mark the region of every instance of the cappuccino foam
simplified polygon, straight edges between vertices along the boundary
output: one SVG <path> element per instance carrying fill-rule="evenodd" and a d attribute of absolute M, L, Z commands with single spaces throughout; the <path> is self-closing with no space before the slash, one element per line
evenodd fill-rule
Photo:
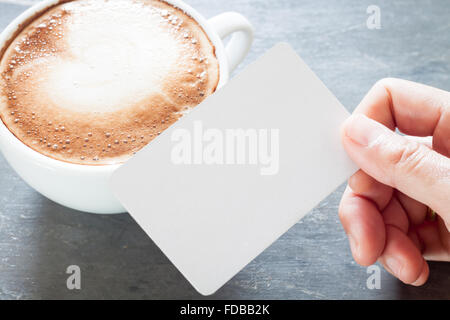
<path fill-rule="evenodd" d="M 215 91 L 219 78 L 219 67 L 214 47 L 199 24 L 184 12 L 162 1 L 152 0 L 77 0 L 60 4 L 46 11 L 22 30 L 11 43 L 1 58 L 0 69 L 0 116 L 3 122 L 18 139 L 40 153 L 55 159 L 73 163 L 101 165 L 123 162 L 148 143 L 206 97 Z"/>

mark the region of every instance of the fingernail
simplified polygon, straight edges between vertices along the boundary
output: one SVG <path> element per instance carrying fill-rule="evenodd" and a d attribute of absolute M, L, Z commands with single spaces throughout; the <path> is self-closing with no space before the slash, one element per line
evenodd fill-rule
<path fill-rule="evenodd" d="M 363 146 L 368 146 L 375 142 L 385 131 L 383 126 L 377 122 L 361 114 L 353 115 L 347 119 L 344 125 L 344 131 L 347 137 L 348 137 L 355 142 Z"/>
<path fill-rule="evenodd" d="M 348 183 L 349 188 L 353 191 L 355 190 L 354 186 L 357 185 L 358 179 L 357 174 L 358 176 L 359 170 L 358 172 L 354 174 L 349 178 Z"/>
<path fill-rule="evenodd" d="M 398 277 L 400 276 L 401 268 L 402 270 L 402 265 L 400 261 L 397 258 L 393 257 L 387 257 L 385 260 L 385 262 L 388 268 Z"/>

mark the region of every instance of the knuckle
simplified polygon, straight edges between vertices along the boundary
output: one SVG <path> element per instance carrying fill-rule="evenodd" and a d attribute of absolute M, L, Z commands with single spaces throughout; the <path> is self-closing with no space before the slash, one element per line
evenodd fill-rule
<path fill-rule="evenodd" d="M 380 79 L 375 83 L 378 85 L 383 85 L 393 80 L 391 79 L 393 78 L 385 77 Z"/>
<path fill-rule="evenodd" d="M 391 84 L 397 80 L 394 78 L 387 77 L 379 80 L 374 84 L 374 87 L 380 87 L 385 89 L 391 87 L 389 86 L 393 85 Z"/>
<path fill-rule="evenodd" d="M 416 176 L 421 174 L 424 170 L 425 162 L 427 156 L 427 152 L 426 147 L 416 142 L 411 142 L 402 146 L 397 150 L 393 152 L 389 160 L 394 168 L 394 178 L 400 175 L 412 175 Z"/>

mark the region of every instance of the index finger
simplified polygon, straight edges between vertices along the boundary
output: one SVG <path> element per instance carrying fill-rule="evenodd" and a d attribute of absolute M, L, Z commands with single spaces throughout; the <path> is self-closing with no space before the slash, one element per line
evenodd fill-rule
<path fill-rule="evenodd" d="M 377 82 L 367 94 L 356 109 L 354 113 L 361 113 L 383 124 L 392 130 L 397 128 L 402 132 L 409 135 L 420 136 L 433 136 L 433 148 L 437 151 L 447 156 L 450 156 L 450 92 L 406 80 L 387 78 Z"/>

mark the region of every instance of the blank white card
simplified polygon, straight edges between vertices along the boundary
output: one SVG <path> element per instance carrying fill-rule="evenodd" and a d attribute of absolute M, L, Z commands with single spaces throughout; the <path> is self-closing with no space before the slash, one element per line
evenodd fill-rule
<path fill-rule="evenodd" d="M 357 168 L 349 159 L 341 145 L 339 133 L 341 124 L 349 115 L 347 111 L 293 50 L 288 44 L 279 44 L 270 50 L 188 114 L 168 129 L 114 173 L 111 182 L 114 193 L 136 221 L 194 287 L 202 294 L 209 295 L 216 291 L 348 178 Z"/>

